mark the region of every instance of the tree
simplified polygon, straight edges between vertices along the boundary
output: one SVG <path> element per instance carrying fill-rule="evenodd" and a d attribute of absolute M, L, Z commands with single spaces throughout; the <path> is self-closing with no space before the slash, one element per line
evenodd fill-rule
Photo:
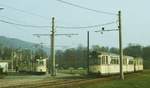
<path fill-rule="evenodd" d="M 42 59 L 47 57 L 47 53 L 42 49 L 40 49 L 40 48 L 36 50 L 35 53 L 35 59 Z"/>
<path fill-rule="evenodd" d="M 107 47 L 101 47 L 98 45 L 93 45 L 92 47 L 92 51 L 100 51 L 105 52 L 109 52 L 109 48 Z"/>
<path fill-rule="evenodd" d="M 65 53 L 61 50 L 57 50 L 56 53 L 56 64 L 58 64 L 58 67 L 63 67 L 63 64 L 65 64 L 64 61 L 63 54 Z"/>
<path fill-rule="evenodd" d="M 86 58 L 87 52 L 86 48 L 81 45 L 80 44 L 77 48 L 73 48 L 67 49 L 64 51 L 58 50 L 56 53 L 56 63 L 60 64 L 59 65 L 59 67 L 67 68 L 71 67 L 75 68 L 82 67 L 86 67 L 86 62 L 87 56 Z"/>
<path fill-rule="evenodd" d="M 143 46 L 136 44 L 129 44 L 124 50 L 124 54 L 129 56 L 138 57 L 142 57 L 142 52 L 143 54 L 142 47 Z"/>
<path fill-rule="evenodd" d="M 143 52 L 144 64 L 144 68 L 146 69 L 150 69 L 150 46 L 147 46 L 143 48 Z"/>
<path fill-rule="evenodd" d="M 112 53 L 119 54 L 119 49 L 114 47 L 113 47 L 109 49 L 109 52 Z"/>
<path fill-rule="evenodd" d="M 150 46 L 146 46 L 148 47 L 144 47 L 143 50 L 143 58 L 148 59 L 150 59 Z"/>

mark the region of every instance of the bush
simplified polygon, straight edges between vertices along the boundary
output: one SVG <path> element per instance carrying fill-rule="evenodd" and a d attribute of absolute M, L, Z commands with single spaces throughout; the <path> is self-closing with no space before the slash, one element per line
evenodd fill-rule
<path fill-rule="evenodd" d="M 0 68 L 0 79 L 2 79 L 6 76 L 5 75 L 3 72 L 3 68 Z"/>
<path fill-rule="evenodd" d="M 79 67 L 79 68 L 76 69 L 78 70 L 84 70 L 84 68 L 83 67 Z"/>
<path fill-rule="evenodd" d="M 0 74 L 4 73 L 3 72 L 3 68 L 0 68 Z"/>
<path fill-rule="evenodd" d="M 150 69 L 150 60 L 146 59 L 144 59 L 144 69 Z"/>

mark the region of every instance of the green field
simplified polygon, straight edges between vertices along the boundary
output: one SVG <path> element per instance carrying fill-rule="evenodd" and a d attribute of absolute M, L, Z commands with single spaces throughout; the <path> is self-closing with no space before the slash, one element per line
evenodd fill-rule
<path fill-rule="evenodd" d="M 142 72 L 140 72 L 128 74 L 125 75 L 125 80 L 121 80 L 120 81 L 119 76 L 115 76 L 100 78 L 100 80 L 93 81 L 82 83 L 76 84 L 71 86 L 71 85 L 67 87 L 59 87 L 62 88 L 150 88 L 150 70 L 145 70 Z M 49 77 L 45 75 L 41 76 L 33 76 L 29 75 L 25 76 L 19 75 L 21 76 L 16 76 L 12 75 L 14 76 L 6 76 L 5 78 L 6 82 L 7 82 L 7 80 L 11 81 L 9 82 L 6 84 L 11 84 L 9 85 L 13 84 L 10 82 L 13 81 L 14 81 L 14 83 L 18 82 L 18 84 L 20 80 L 20 83 L 24 82 L 40 80 L 53 80 L 54 78 Z M 79 78 L 81 74 L 82 77 L 82 74 L 86 73 L 86 70 L 71 70 L 73 71 L 67 70 L 61 70 L 58 72 L 62 72 L 57 75 L 57 77 L 62 79 L 62 77 L 70 77 L 74 78 L 72 77 Z M 79 77 L 78 76 L 74 76 L 74 74 L 80 74 Z M 91 80 L 93 78 L 92 76 Z M 3 79 L 0 80 L 3 81 Z"/>
<path fill-rule="evenodd" d="M 75 88 L 150 88 L 150 70 L 145 70 L 142 72 L 133 73 L 127 74 L 125 76 L 125 80 L 120 80 L 118 75 L 117 77 L 115 76 L 110 79 L 109 80 L 109 76 L 107 80 L 107 77 L 106 80 L 94 81 L 90 83 L 85 83 L 74 86 L 72 87 Z M 70 73 L 75 74 L 86 74 L 86 70 L 71 70 L 73 71 L 67 70 L 62 70 L 58 72 L 60 72 L 70 74 Z"/>
<path fill-rule="evenodd" d="M 114 78 L 109 80 L 97 81 L 95 82 L 82 84 L 77 87 L 82 88 L 150 88 L 150 70 L 145 70 L 145 71 L 137 73 L 134 73 L 125 75 L 125 80 L 121 80 L 117 78 Z"/>

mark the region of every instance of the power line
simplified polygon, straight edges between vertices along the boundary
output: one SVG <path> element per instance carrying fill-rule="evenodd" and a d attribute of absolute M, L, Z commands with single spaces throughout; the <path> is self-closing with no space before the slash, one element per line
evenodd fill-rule
<path fill-rule="evenodd" d="M 111 21 L 113 22 L 110 22 L 102 24 L 93 25 L 87 26 L 77 26 L 79 27 L 75 26 L 77 27 L 72 27 L 60 26 L 56 26 L 56 28 L 65 29 L 82 29 L 93 28 L 102 26 L 109 25 L 116 23 L 116 21 Z"/>
<path fill-rule="evenodd" d="M 109 22 L 104 24 L 100 24 L 87 26 L 76 26 L 72 27 L 62 26 L 56 26 L 56 28 L 63 29 L 82 29 L 93 28 L 102 26 L 109 25 L 116 23 L 116 21 L 112 21 L 114 22 Z M 23 27 L 27 27 L 38 28 L 49 28 L 52 26 L 43 26 L 33 25 L 29 25 L 17 23 L 12 22 L 3 20 L 0 19 L 0 23 L 1 22 L 9 24 Z"/>
<path fill-rule="evenodd" d="M 33 16 L 37 16 L 45 20 L 46 20 L 50 21 L 48 20 L 49 18 L 42 16 L 38 14 L 27 11 L 21 9 L 15 8 L 11 6 L 5 5 L 0 3 L 0 5 L 14 10 L 24 13 L 29 14 Z"/>
<path fill-rule="evenodd" d="M 110 23 L 100 24 L 87 26 L 83 26 L 77 27 L 79 26 L 74 27 L 60 26 L 56 26 L 56 28 L 65 29 L 81 29 L 92 28 L 102 26 L 112 24 L 116 22 L 108 22 Z M 67 4 L 80 8 L 92 11 L 100 13 L 112 15 L 116 15 L 117 14 L 102 11 L 91 9 L 90 9 L 86 7 L 85 7 L 75 4 L 61 0 L 57 0 L 57 1 Z M 3 20 L 0 20 L 0 22 L 3 22 L 8 24 L 20 26 L 25 27 L 41 28 L 48 28 L 52 26 L 41 26 L 29 25 L 17 23 L 15 23 Z M 25 10 L 18 9 L 7 5 L 0 4 L 1 5 L 7 7 L 11 9 L 13 9 L 17 11 L 25 13 L 36 16 L 43 18 L 47 20 L 49 20 L 47 18 L 37 14 L 25 11 Z"/>
<path fill-rule="evenodd" d="M 59 1 L 59 2 L 67 4 L 75 7 L 87 10 L 92 11 L 98 13 L 110 15 L 117 15 L 117 14 L 103 11 L 93 9 L 82 6 L 75 4 L 62 0 L 57 0 L 55 1 Z"/>
<path fill-rule="evenodd" d="M 7 23 L 8 24 L 20 26 L 24 27 L 28 27 L 39 28 L 50 28 L 50 26 L 41 26 L 29 25 L 16 23 L 8 21 L 2 20 L 0 20 L 0 22 Z"/>
<path fill-rule="evenodd" d="M 0 16 L 1 17 L 3 17 L 16 22 L 20 22 L 16 20 L 8 17 L 6 16 Z M 19 28 L 15 25 L 9 24 L 12 26 L 16 28 L 17 29 L 21 29 Z"/>
<path fill-rule="evenodd" d="M 55 34 L 55 36 L 67 36 L 76 35 L 80 35 L 78 34 L 72 33 L 68 34 L 64 33 L 66 34 Z M 35 36 L 51 36 L 53 34 L 32 34 Z"/>
<path fill-rule="evenodd" d="M 18 22 L 22 22 L 25 23 L 22 21 L 18 20 L 5 16 L 0 16 L 1 17 L 7 18 L 8 19 L 12 21 Z"/>
<path fill-rule="evenodd" d="M 112 24 L 116 22 L 108 22 L 110 23 L 100 24 L 88 26 L 84 26 L 76 27 L 78 26 L 74 27 L 60 26 L 56 26 L 56 28 L 65 29 L 81 29 L 92 28 L 102 26 Z M 80 8 L 92 11 L 100 13 L 112 15 L 116 15 L 117 14 L 102 11 L 92 9 L 85 7 L 75 4 L 61 0 L 57 0 L 57 1 L 67 4 Z M 52 26 L 42 26 L 28 25 L 17 23 L 10 22 L 2 20 L 0 20 L 1 22 L 8 23 L 8 24 L 20 26 L 25 27 L 41 28 L 48 28 Z M 13 9 L 17 11 L 25 13 L 36 16 L 43 18 L 47 20 L 49 20 L 47 18 L 37 14 L 25 11 L 25 10 L 15 8 L 7 5 L 1 4 L 0 5 L 7 7 L 11 9 Z"/>
<path fill-rule="evenodd" d="M 15 22 L 17 22 L 17 23 L 9 22 L 9 23 L 11 23 L 11 25 L 15 25 L 15 26 L 27 27 L 28 26 L 28 27 L 31 27 L 31 25 L 22 26 L 22 25 L 25 25 L 27 23 L 23 21 L 18 20 L 6 16 L 0 16 L 8 19 Z M 32 28 L 36 28 L 40 26 L 32 25 Z M 22 24 L 20 24 L 20 22 L 22 22 Z M 3 20 L 3 21 L 5 21 Z M 8 23 L 8 21 L 7 22 Z M 40 27 L 41 28 L 41 26 Z M 42 26 L 42 27 L 44 27 Z M 19 23 L 18 23 L 19 22 Z M 13 24 L 12 23 L 13 23 Z M 18 24 L 19 24 L 19 25 Z M 36 27 L 35 26 L 36 26 Z M 48 27 L 48 26 L 47 27 Z"/>

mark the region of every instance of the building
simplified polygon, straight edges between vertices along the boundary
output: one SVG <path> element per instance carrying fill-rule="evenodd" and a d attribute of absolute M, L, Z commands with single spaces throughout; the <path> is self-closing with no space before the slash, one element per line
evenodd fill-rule
<path fill-rule="evenodd" d="M 0 60 L 0 67 L 2 70 L 2 72 L 8 72 L 8 61 L 2 60 Z"/>

